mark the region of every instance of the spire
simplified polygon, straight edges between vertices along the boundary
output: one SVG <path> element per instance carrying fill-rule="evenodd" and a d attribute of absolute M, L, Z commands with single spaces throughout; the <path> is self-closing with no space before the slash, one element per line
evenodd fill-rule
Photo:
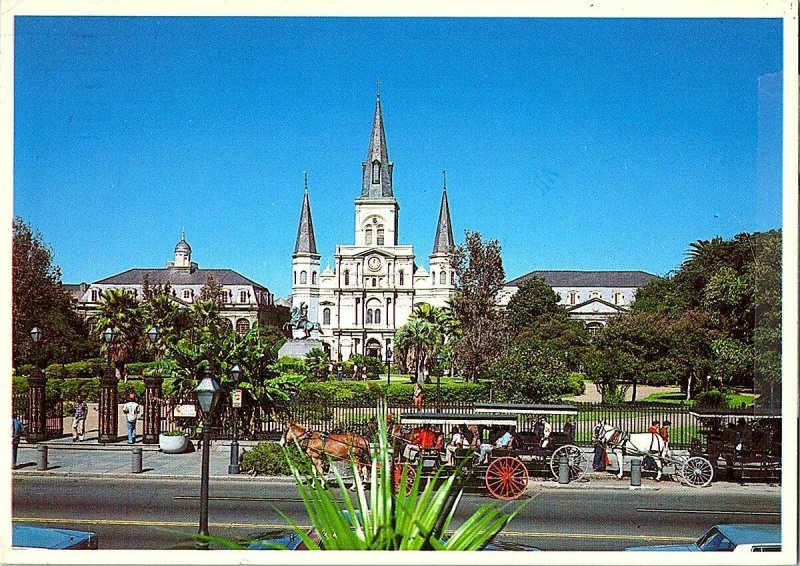
<path fill-rule="evenodd" d="M 297 236 L 294 254 L 298 254 L 302 253 L 318 255 L 315 239 L 308 192 L 308 176 L 305 172 L 305 187 Z"/>
<path fill-rule="evenodd" d="M 454 242 L 446 186 L 446 172 L 443 170 L 443 190 L 439 216 L 432 255 L 449 253 L 454 246 Z"/>
<path fill-rule="evenodd" d="M 363 171 L 361 198 L 379 198 L 384 197 L 393 198 L 392 179 L 393 164 L 389 161 L 382 115 L 380 92 L 380 81 L 378 81 L 375 111 L 369 148 L 366 160 L 362 163 Z"/>

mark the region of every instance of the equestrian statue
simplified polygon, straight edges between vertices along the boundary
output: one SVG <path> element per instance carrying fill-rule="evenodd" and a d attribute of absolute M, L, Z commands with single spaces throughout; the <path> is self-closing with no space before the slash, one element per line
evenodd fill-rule
<path fill-rule="evenodd" d="M 322 333 L 322 330 L 320 324 L 316 322 L 310 322 L 308 318 L 308 306 L 302 301 L 298 307 L 293 307 L 290 312 L 290 321 L 284 324 L 284 329 L 290 328 L 293 330 L 300 330 L 304 332 L 304 335 L 302 339 L 308 339 L 310 336 L 312 331 L 316 330 Z"/>

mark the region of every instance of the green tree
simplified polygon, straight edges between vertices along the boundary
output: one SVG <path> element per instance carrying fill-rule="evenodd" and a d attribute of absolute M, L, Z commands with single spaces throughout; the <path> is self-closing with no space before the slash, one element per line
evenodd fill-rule
<path fill-rule="evenodd" d="M 222 285 L 216 281 L 212 274 L 208 274 L 205 283 L 200 291 L 200 299 L 206 301 L 212 301 L 221 306 L 223 302 L 222 298 L 224 289 Z"/>
<path fill-rule="evenodd" d="M 304 365 L 308 373 L 316 380 L 327 380 L 330 372 L 330 360 L 328 354 L 321 348 L 316 347 L 310 350 L 305 356 Z"/>
<path fill-rule="evenodd" d="M 571 393 L 571 388 L 567 378 L 568 372 L 564 357 L 541 348 L 534 338 L 516 340 L 509 352 L 494 363 L 491 369 L 493 380 L 493 395 L 496 401 L 518 403 L 537 403 L 558 401 L 565 395 Z"/>
<path fill-rule="evenodd" d="M 61 284 L 60 268 L 53 263 L 53 252 L 44 242 L 41 234 L 35 231 L 20 216 L 13 219 L 12 252 L 12 313 L 13 335 L 12 355 L 14 367 L 31 362 L 41 366 L 58 361 L 69 361 L 97 355 L 100 344 L 89 339 L 88 328 L 71 307 L 71 297 Z M 45 333 L 41 341 L 34 349 L 29 332 L 35 326 L 41 327 Z"/>
<path fill-rule="evenodd" d="M 422 372 L 426 363 L 440 342 L 435 326 L 429 322 L 415 317 L 397 330 L 395 334 L 395 351 L 397 358 L 403 360 L 403 366 L 412 368 L 417 381 L 421 383 L 423 381 Z"/>
<path fill-rule="evenodd" d="M 560 297 L 543 279 L 534 277 L 523 281 L 519 286 L 518 290 L 513 296 L 508 304 L 506 317 L 509 328 L 521 330 L 531 328 L 545 320 L 556 318 L 566 319 L 566 310 L 559 304 Z"/>
<path fill-rule="evenodd" d="M 460 329 L 460 335 L 453 347 L 466 381 L 476 381 L 487 374 L 491 365 L 500 353 L 503 334 L 503 315 L 494 307 L 497 295 L 504 285 L 505 275 L 502 262 L 500 245 L 496 240 L 484 241 L 479 233 L 467 231 L 464 244 L 455 247 L 451 264 L 455 274 L 455 289 L 451 304 Z"/>
<path fill-rule="evenodd" d="M 144 348 L 145 330 L 138 303 L 132 291 L 123 289 L 107 289 L 101 296 L 99 311 L 95 332 L 101 340 L 105 330 L 109 328 L 113 330 L 114 336 L 110 343 L 103 342 L 103 348 L 119 371 L 122 372 L 124 364 L 137 360 Z"/>

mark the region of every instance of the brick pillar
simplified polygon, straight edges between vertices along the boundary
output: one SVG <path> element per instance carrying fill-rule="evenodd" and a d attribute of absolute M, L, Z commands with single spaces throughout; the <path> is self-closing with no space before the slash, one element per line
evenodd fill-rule
<path fill-rule="evenodd" d="M 143 380 L 145 385 L 143 427 L 143 444 L 157 444 L 159 441 L 161 412 L 160 409 L 160 401 L 162 390 L 162 378 L 157 376 L 145 376 Z"/>
<path fill-rule="evenodd" d="M 46 393 L 45 393 L 47 378 L 41 370 L 36 368 L 28 380 L 29 387 L 28 396 L 28 425 L 27 438 L 28 442 L 39 442 L 45 440 L 47 436 L 46 419 Z"/>
<path fill-rule="evenodd" d="M 109 443 L 116 442 L 118 438 L 118 381 L 114 367 L 111 366 L 107 368 L 105 373 L 100 379 L 99 420 L 99 443 Z"/>

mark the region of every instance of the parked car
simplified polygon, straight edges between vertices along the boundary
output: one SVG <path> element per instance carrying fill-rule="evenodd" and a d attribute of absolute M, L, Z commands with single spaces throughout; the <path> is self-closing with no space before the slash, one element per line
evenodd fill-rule
<path fill-rule="evenodd" d="M 20 549 L 52 549 L 56 550 L 73 549 L 89 549 L 93 550 L 98 548 L 98 535 L 94 532 L 54 528 L 38 527 L 20 524 L 12 524 L 12 547 Z"/>
<path fill-rule="evenodd" d="M 669 545 L 628 547 L 623 550 L 630 551 L 646 551 L 669 552 L 677 551 L 726 552 L 744 553 L 749 552 L 781 552 L 781 526 L 774 524 L 720 524 L 712 527 L 695 542 L 688 545 Z"/>

